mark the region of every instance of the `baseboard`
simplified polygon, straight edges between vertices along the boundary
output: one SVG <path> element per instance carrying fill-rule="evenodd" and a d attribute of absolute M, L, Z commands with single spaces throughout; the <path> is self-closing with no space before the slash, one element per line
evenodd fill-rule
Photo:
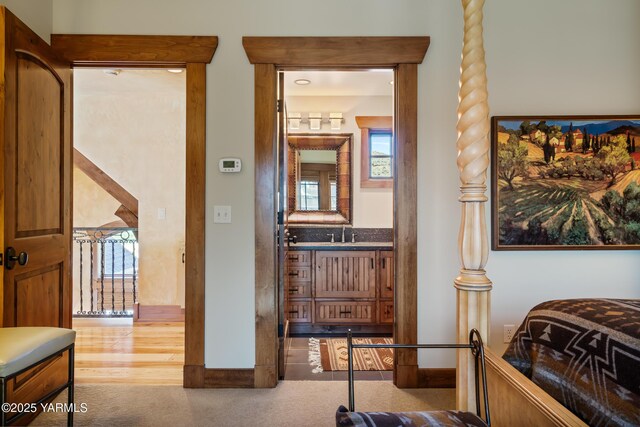
<path fill-rule="evenodd" d="M 183 370 L 183 388 L 204 388 L 204 365 L 184 365 Z"/>
<path fill-rule="evenodd" d="M 456 384 L 456 368 L 419 368 L 418 373 L 418 388 L 455 388 Z"/>
<path fill-rule="evenodd" d="M 254 388 L 254 369 L 249 368 L 245 369 L 216 369 L 204 368 L 204 388 Z"/>
<path fill-rule="evenodd" d="M 184 310 L 178 305 L 143 305 L 135 302 L 134 307 L 133 322 L 184 322 L 185 318 Z"/>

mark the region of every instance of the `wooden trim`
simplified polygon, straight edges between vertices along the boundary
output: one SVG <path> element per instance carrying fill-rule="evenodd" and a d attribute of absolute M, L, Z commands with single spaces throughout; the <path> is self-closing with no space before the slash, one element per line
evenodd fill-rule
<path fill-rule="evenodd" d="M 417 388 L 456 388 L 456 368 L 418 368 L 418 381 Z"/>
<path fill-rule="evenodd" d="M 205 240 L 206 126 L 206 64 L 211 58 L 217 45 L 217 37 L 161 36 L 126 36 L 52 35 L 52 48 L 72 58 L 72 65 L 116 66 L 124 62 L 131 67 L 147 67 L 151 57 L 153 64 L 169 67 L 179 63 L 186 67 L 186 183 L 185 270 L 185 362 L 183 387 L 204 387 L 205 267 Z"/>
<path fill-rule="evenodd" d="M 218 45 L 218 38 L 214 36 L 158 36 L 136 35 L 103 35 L 89 34 L 83 35 L 51 34 L 51 45 L 66 58 L 77 66 L 100 63 L 112 65 L 116 63 L 141 63 L 145 65 L 158 64 L 165 66 L 171 64 L 201 63 L 205 64 L 210 63 Z"/>
<path fill-rule="evenodd" d="M 74 165 L 89 177 L 93 181 L 123 205 L 127 209 L 137 217 L 138 215 L 138 199 L 130 193 L 115 180 L 78 150 L 74 147 L 73 152 L 73 161 Z"/>
<path fill-rule="evenodd" d="M 204 388 L 254 388 L 254 369 L 210 369 L 204 368 Z"/>
<path fill-rule="evenodd" d="M 204 388 L 205 381 L 204 378 L 204 372 L 205 370 L 204 365 L 189 365 L 185 364 L 183 370 L 183 388 Z"/>
<path fill-rule="evenodd" d="M 485 347 L 485 357 L 487 373 L 488 394 L 492 425 L 505 426 L 516 425 L 582 427 L 587 426 L 579 418 L 523 375 L 507 362 Z"/>
<path fill-rule="evenodd" d="M 206 130 L 206 64 L 188 63 L 187 67 L 186 86 L 186 142 L 187 146 L 186 157 L 186 201 L 185 256 L 185 365 L 204 365 L 205 327 L 205 236 Z"/>
<path fill-rule="evenodd" d="M 4 6 L 0 6 L 0 142 L 3 148 L 0 151 L 0 164 L 4 168 L 0 173 L 0 204 L 0 251 L 4 252 L 7 247 L 5 244 L 5 179 L 4 174 L 5 166 L 5 140 L 9 138 L 8 132 L 15 131 L 13 126 L 8 129 L 5 115 L 6 95 L 6 80 L 7 76 L 5 60 L 6 52 L 6 14 L 7 10 Z M 0 267 L 0 327 L 11 326 L 4 319 L 4 275 L 5 267 Z"/>
<path fill-rule="evenodd" d="M 411 63 L 418 64 L 422 62 L 428 48 L 430 37 L 417 36 L 419 37 L 243 37 L 243 46 L 251 64 L 273 64 L 283 66 L 308 66 L 312 67 L 325 66 L 387 66 L 392 67 L 402 63 Z"/>
<path fill-rule="evenodd" d="M 390 116 L 356 116 L 355 119 L 358 126 L 361 130 L 361 147 L 360 162 L 361 166 L 360 177 L 360 188 L 393 188 L 393 178 L 385 179 L 374 179 L 370 178 L 370 147 L 369 140 L 370 130 L 382 130 L 391 132 L 393 128 L 393 118 Z"/>
<path fill-rule="evenodd" d="M 394 326 L 394 338 L 396 343 L 417 344 L 417 126 L 417 64 L 400 64 L 395 71 L 395 130 L 394 198 L 395 280 L 395 299 L 394 304 L 396 315 Z M 397 387 L 416 387 L 418 378 L 417 350 L 398 349 L 395 362 L 398 368 L 394 380 Z"/>
<path fill-rule="evenodd" d="M 134 303 L 133 312 L 133 322 L 182 322 L 185 320 L 182 308 L 178 305 L 142 305 L 139 303 Z"/>
<path fill-rule="evenodd" d="M 255 387 L 274 387 L 277 383 L 277 309 L 275 232 L 276 156 L 276 101 L 276 66 L 341 67 L 345 68 L 387 66 L 395 67 L 396 112 L 395 135 L 396 150 L 395 165 L 406 169 L 396 175 L 394 195 L 396 258 L 396 321 L 393 332 L 396 342 L 417 343 L 417 107 L 417 63 L 421 62 L 429 44 L 429 37 L 406 38 L 402 37 L 387 38 L 369 37 L 362 38 L 340 37 L 336 38 L 244 37 L 243 44 L 251 63 L 255 63 L 255 169 L 256 343 Z M 395 369 L 395 384 L 400 387 L 416 387 L 418 379 L 417 351 L 398 351 Z M 406 55 L 389 50 L 390 45 L 396 50 L 415 53 Z"/>
<path fill-rule="evenodd" d="M 256 64 L 255 69 L 255 217 L 255 275 L 256 279 L 255 302 L 256 317 L 255 332 L 256 357 L 255 368 L 255 387 L 261 388 L 277 386 L 277 352 L 278 338 L 277 332 L 276 245 L 274 229 L 276 222 L 276 167 L 277 163 L 276 142 L 277 128 L 276 124 L 277 74 L 275 64 Z"/>

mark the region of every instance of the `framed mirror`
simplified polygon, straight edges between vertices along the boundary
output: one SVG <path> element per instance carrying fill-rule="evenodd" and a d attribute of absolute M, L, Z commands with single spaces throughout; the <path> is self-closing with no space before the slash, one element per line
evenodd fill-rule
<path fill-rule="evenodd" d="M 352 219 L 351 164 L 351 157 L 353 134 L 289 134 L 288 139 L 288 205 L 289 212 L 288 222 L 294 224 L 350 224 Z"/>

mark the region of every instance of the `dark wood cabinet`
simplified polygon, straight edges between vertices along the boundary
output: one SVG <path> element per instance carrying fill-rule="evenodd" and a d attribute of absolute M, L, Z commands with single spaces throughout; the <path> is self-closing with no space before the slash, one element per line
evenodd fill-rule
<path fill-rule="evenodd" d="M 365 328 L 371 332 L 391 332 L 390 328 L 394 320 L 393 302 L 394 294 L 394 254 L 392 250 L 291 250 L 287 253 L 285 272 L 286 314 L 292 325 L 292 332 L 324 332 L 348 327 Z"/>

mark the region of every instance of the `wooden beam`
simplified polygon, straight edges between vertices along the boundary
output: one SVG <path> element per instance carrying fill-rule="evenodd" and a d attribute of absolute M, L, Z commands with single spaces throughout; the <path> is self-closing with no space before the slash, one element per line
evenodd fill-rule
<path fill-rule="evenodd" d="M 124 205 L 120 205 L 120 207 L 115 211 L 114 215 L 118 217 L 129 227 L 134 228 L 138 228 L 138 217 L 134 214 L 126 207 Z"/>
<path fill-rule="evenodd" d="M 107 174 L 79 151 L 74 147 L 74 165 L 78 168 L 97 184 L 117 200 L 129 211 L 135 216 L 137 222 L 138 212 L 138 200 L 116 181 Z"/>
<path fill-rule="evenodd" d="M 243 37 L 243 45 L 251 64 L 276 64 L 280 66 L 388 66 L 392 67 L 402 63 L 410 63 L 417 64 L 422 62 L 430 42 L 430 38 L 423 36 L 416 37 Z"/>
<path fill-rule="evenodd" d="M 187 63 L 210 63 L 218 44 L 218 38 L 214 36 L 157 36 L 135 35 L 81 35 L 51 34 L 51 46 L 75 65 L 96 65 L 104 63 L 112 66 L 117 63 L 133 63 L 137 66 L 146 65 L 153 65 L 168 66 L 172 64 L 186 66 Z"/>

